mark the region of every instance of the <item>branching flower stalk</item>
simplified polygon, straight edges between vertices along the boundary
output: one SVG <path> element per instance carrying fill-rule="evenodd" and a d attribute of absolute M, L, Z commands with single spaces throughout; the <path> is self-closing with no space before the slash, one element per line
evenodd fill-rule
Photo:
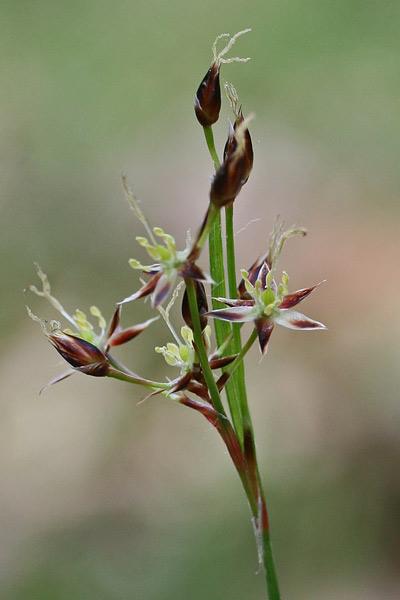
<path fill-rule="evenodd" d="M 151 258 L 149 265 L 136 258 L 128 260 L 131 267 L 142 272 L 141 287 L 119 302 L 108 324 L 96 306 L 90 307 L 90 313 L 98 322 L 97 328 L 91 324 L 84 312 L 77 310 L 71 315 L 52 294 L 49 280 L 40 267 L 35 265 L 43 289 L 30 285 L 24 290 L 46 299 L 68 324 L 66 329 L 56 320 L 46 321 L 38 317 L 27 307 L 30 318 L 40 323 L 43 333 L 68 365 L 68 370 L 51 381 L 45 389 L 77 372 L 98 377 L 108 377 L 141 386 L 146 390 L 145 398 L 160 395 L 201 413 L 221 436 L 239 476 L 250 507 L 259 560 L 265 572 L 268 600 L 279 600 L 280 596 L 271 545 L 268 513 L 258 463 L 253 426 L 247 397 L 244 358 L 257 340 L 263 358 L 266 354 L 273 328 L 277 325 L 299 330 L 325 329 L 324 324 L 309 318 L 293 309 L 315 289 L 316 285 L 290 293 L 288 287 L 289 278 L 285 270 L 277 283 L 277 263 L 286 241 L 295 235 L 305 235 L 305 229 L 293 226 L 285 231 L 282 224 L 275 222 L 266 251 L 247 269 L 241 269 L 241 280 L 237 283 L 236 258 L 234 242 L 234 207 L 238 196 L 249 177 L 253 166 L 253 150 L 249 128 L 253 115 L 244 116 L 235 88 L 231 84 L 223 83 L 233 114 L 221 161 L 214 145 L 213 127 L 219 118 L 221 103 L 220 71 L 222 64 L 250 60 L 226 56 L 238 38 L 250 30 L 246 29 L 231 37 L 227 34 L 219 35 L 212 47 L 213 60 L 196 93 L 194 105 L 196 117 L 203 129 L 208 149 L 215 168 L 204 217 L 194 236 L 188 234 L 186 247 L 179 251 L 174 237 L 159 226 L 151 227 L 123 176 L 122 181 L 125 195 L 133 212 L 146 232 L 135 239 Z M 163 382 L 137 374 L 114 357 L 114 348 L 132 340 L 156 322 L 165 325 L 173 340 L 155 348 L 171 368 L 179 369 L 176 375 Z M 151 296 L 150 308 L 154 314 L 147 321 L 123 329 L 120 325 L 123 304 L 138 301 Z M 172 324 L 170 314 L 183 288 L 181 315 L 184 322 L 179 333 Z M 207 240 L 209 245 L 209 275 L 198 263 Z M 241 327 L 245 321 L 252 325 L 251 333 L 242 344 Z M 217 43 L 222 38 L 229 38 L 225 46 L 218 54 Z M 207 284 L 211 287 L 212 311 L 208 305 Z M 225 248 L 222 235 L 222 213 L 225 217 Z M 209 318 L 214 323 L 215 341 L 209 323 Z"/>

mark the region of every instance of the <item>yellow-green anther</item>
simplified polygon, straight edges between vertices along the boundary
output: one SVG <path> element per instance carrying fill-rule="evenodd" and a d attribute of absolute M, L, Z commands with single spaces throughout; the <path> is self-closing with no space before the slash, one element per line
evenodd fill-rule
<path fill-rule="evenodd" d="M 153 230 L 154 234 L 160 237 L 163 237 L 165 234 L 164 230 L 160 227 L 154 227 Z"/>
<path fill-rule="evenodd" d="M 244 279 L 245 287 L 248 293 L 253 294 L 255 290 L 254 286 L 251 283 L 248 279 Z"/>
<path fill-rule="evenodd" d="M 98 318 L 99 326 L 101 329 L 105 329 L 106 325 L 106 322 L 100 311 L 98 307 L 94 306 L 93 305 L 90 309 L 91 314 L 96 317 Z"/>
<path fill-rule="evenodd" d="M 141 246 L 145 248 L 149 255 L 155 260 L 159 260 L 160 258 L 159 254 L 157 251 L 156 247 L 151 245 L 150 244 L 146 238 L 141 236 L 136 236 L 136 240 Z"/>
<path fill-rule="evenodd" d="M 269 271 L 266 278 L 266 285 L 268 289 L 269 287 L 270 289 L 273 278 L 273 272 L 271 271 Z"/>
<path fill-rule="evenodd" d="M 249 277 L 248 271 L 244 270 L 246 269 L 241 269 L 241 275 L 242 277 L 245 281 L 248 280 L 248 275 Z"/>
<path fill-rule="evenodd" d="M 80 336 L 84 338 L 84 339 L 88 341 L 92 341 L 93 337 L 93 326 L 87 320 L 85 313 L 84 313 L 78 309 L 73 317 L 77 327 L 78 327 Z"/>
<path fill-rule="evenodd" d="M 139 261 L 135 259 L 132 258 L 128 260 L 130 266 L 134 269 L 140 269 L 140 271 L 143 267 Z"/>
<path fill-rule="evenodd" d="M 159 353 L 163 354 L 165 361 L 171 366 L 176 366 L 178 363 L 176 356 L 173 355 L 165 346 L 163 347 L 156 347 L 155 350 L 158 354 Z"/>
<path fill-rule="evenodd" d="M 274 303 L 273 302 L 272 304 L 270 304 L 265 308 L 264 313 L 267 317 L 271 316 L 272 313 L 275 307 Z"/>
<path fill-rule="evenodd" d="M 184 346 L 182 345 L 179 350 L 180 356 L 183 361 L 184 362 L 186 363 L 189 359 L 189 350 L 187 346 Z"/>
<path fill-rule="evenodd" d="M 164 358 L 168 365 L 169 364 L 171 366 L 177 366 L 178 362 L 176 358 L 174 356 L 167 352 L 164 353 Z"/>
<path fill-rule="evenodd" d="M 193 333 L 193 331 L 187 326 L 182 326 L 181 331 L 182 338 L 183 338 L 188 345 L 192 346 L 194 338 Z"/>
<path fill-rule="evenodd" d="M 90 323 L 85 319 L 79 318 L 75 318 L 76 322 L 79 326 L 80 328 L 87 329 L 91 329 L 92 327 Z"/>
<path fill-rule="evenodd" d="M 203 333 L 205 344 L 206 350 L 209 350 L 211 346 L 211 328 L 208 324 L 203 331 Z"/>
<path fill-rule="evenodd" d="M 165 244 L 171 252 L 175 252 L 176 248 L 176 246 L 175 239 L 169 234 L 165 233 L 163 229 L 159 227 L 155 227 L 154 226 L 153 231 L 157 236 L 162 238 Z"/>
<path fill-rule="evenodd" d="M 287 285 L 289 281 L 289 277 L 286 271 L 283 271 L 282 276 L 282 283 L 287 286 Z"/>
<path fill-rule="evenodd" d="M 175 240 L 172 235 L 166 234 L 163 237 L 165 243 L 168 248 L 172 253 L 176 252 L 176 244 Z"/>
<path fill-rule="evenodd" d="M 260 294 L 261 282 L 259 279 L 257 279 L 254 286 L 253 292 L 253 296 L 257 301 L 260 297 Z"/>
<path fill-rule="evenodd" d="M 180 356 L 179 351 L 179 349 L 177 345 L 173 343 L 167 343 L 167 347 L 166 345 L 168 352 L 177 357 L 179 357 Z"/>
<path fill-rule="evenodd" d="M 150 272 L 152 267 L 141 264 L 138 260 L 132 258 L 128 260 L 130 267 L 137 270 L 141 270 L 145 272 Z"/>

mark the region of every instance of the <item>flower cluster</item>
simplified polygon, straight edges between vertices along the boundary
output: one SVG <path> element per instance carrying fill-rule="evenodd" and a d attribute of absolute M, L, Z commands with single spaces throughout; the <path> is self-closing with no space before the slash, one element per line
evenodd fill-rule
<path fill-rule="evenodd" d="M 304 228 L 293 227 L 284 232 L 282 224 L 276 224 L 271 234 L 268 252 L 256 261 L 249 270 L 241 270 L 242 279 L 238 287 L 238 297 L 229 299 L 218 297 L 218 301 L 226 304 L 228 308 L 218 309 L 205 314 L 211 317 L 232 322 L 253 322 L 258 334 L 259 344 L 262 355 L 266 353 L 269 340 L 275 324 L 294 330 L 304 330 L 327 329 L 322 323 L 311 319 L 292 309 L 308 296 L 319 284 L 289 293 L 288 288 L 289 277 L 287 273 L 283 270 L 281 282 L 277 283 L 274 277 L 278 260 L 286 240 L 297 234 L 306 235 Z"/>
<path fill-rule="evenodd" d="M 230 83 L 224 82 L 225 91 L 233 112 L 234 119 L 230 126 L 221 164 L 216 163 L 216 172 L 211 182 L 208 209 L 193 241 L 188 232 L 186 248 L 178 250 L 174 237 L 159 227 L 151 227 L 123 177 L 123 185 L 126 197 L 133 211 L 146 230 L 146 236 L 137 236 L 136 240 L 154 262 L 144 264 L 134 257 L 129 260 L 130 267 L 143 273 L 142 287 L 118 303 L 108 325 L 97 306 L 92 306 L 89 313 L 98 320 L 98 331 L 88 320 L 86 314 L 78 310 L 71 316 L 52 294 L 47 277 L 36 264 L 37 271 L 42 283 L 42 291 L 31 285 L 27 289 L 47 299 L 52 305 L 74 328 L 62 328 L 57 321 L 45 322 L 29 311 L 30 316 L 41 323 L 42 328 L 51 343 L 75 371 L 97 376 L 115 375 L 116 371 L 137 377 L 139 383 L 149 381 L 136 375 L 116 361 L 110 354 L 110 349 L 134 338 L 156 320 L 157 316 L 125 329 L 120 328 L 121 308 L 123 304 L 151 296 L 151 309 L 159 309 L 176 341 L 156 348 L 169 365 L 180 368 L 180 376 L 165 384 L 154 382 L 153 392 L 170 394 L 186 389 L 211 402 L 194 335 L 193 309 L 189 307 L 187 288 L 183 296 L 182 314 L 186 324 L 181 329 L 182 340 L 174 333 L 168 313 L 177 295 L 176 286 L 180 280 L 193 282 L 203 343 L 210 369 L 226 368 L 239 354 L 227 352 L 230 336 L 214 354 L 209 355 L 211 330 L 207 323 L 207 317 L 230 322 L 252 322 L 257 332 L 261 353 L 265 355 L 274 325 L 280 325 L 293 329 L 325 329 L 324 325 L 292 309 L 308 296 L 317 286 L 306 288 L 289 294 L 287 273 L 283 272 L 280 284 L 275 281 L 276 264 L 284 244 L 289 237 L 306 231 L 294 227 L 284 232 L 281 226 L 275 226 L 270 238 L 268 252 L 254 263 L 248 271 L 242 270 L 236 298 L 217 297 L 227 307 L 209 311 L 204 284 L 212 283 L 212 279 L 196 262 L 221 210 L 233 204 L 241 189 L 248 179 L 253 166 L 253 150 L 249 128 L 253 115 L 245 118 L 235 89 Z M 219 35 L 213 45 L 213 60 L 195 95 L 195 113 L 206 134 L 211 152 L 213 145 L 211 127 L 218 120 L 221 106 L 220 71 L 222 63 L 245 62 L 250 59 L 226 58 L 227 53 L 239 37 L 250 30 L 244 30 L 231 37 L 221 52 L 217 53 L 217 42 L 229 34 Z M 228 377 L 219 376 L 215 382 L 220 390 Z M 172 293 L 173 299 L 166 311 L 160 307 Z M 59 379 L 69 375 L 70 371 Z"/>
<path fill-rule="evenodd" d="M 266 252 L 247 270 L 241 270 L 241 279 L 238 285 L 236 280 L 233 226 L 233 208 L 239 194 L 251 174 L 254 156 L 249 126 L 255 116 L 244 116 L 235 88 L 229 82 L 223 85 L 233 113 L 221 163 L 215 148 L 212 126 L 219 120 L 221 105 L 220 69 L 223 63 L 244 62 L 250 59 L 226 58 L 228 52 L 246 29 L 231 37 L 222 51 L 217 52 L 217 42 L 229 34 L 218 36 L 213 45 L 213 60 L 195 95 L 194 109 L 196 117 L 203 129 L 209 151 L 215 167 L 204 209 L 204 216 L 193 237 L 188 233 L 186 247 L 179 250 L 173 236 L 159 226 L 151 227 L 123 177 L 122 181 L 126 198 L 135 215 L 145 230 L 145 235 L 135 237 L 139 245 L 150 257 L 149 265 L 134 257 L 129 260 L 130 267 L 142 272 L 141 285 L 133 293 L 117 303 L 108 325 L 97 306 L 90 307 L 90 314 L 98 322 L 94 326 L 85 313 L 78 309 L 71 315 L 52 294 L 47 276 L 35 265 L 43 289 L 30 285 L 25 289 L 47 300 L 70 325 L 65 329 L 55 320 L 48 322 L 38 317 L 28 308 L 30 317 L 39 323 L 48 340 L 68 364 L 68 371 L 52 381 L 49 385 L 65 378 L 76 372 L 98 377 L 111 377 L 146 387 L 148 397 L 160 394 L 198 411 L 214 425 L 223 440 L 241 479 L 251 510 L 260 556 L 267 572 L 268 590 L 278 590 L 269 539 L 268 518 L 256 456 L 256 447 L 248 404 L 243 361 L 252 344 L 258 340 L 262 356 L 266 354 L 272 331 L 278 325 L 297 330 L 325 330 L 324 324 L 300 313 L 294 308 L 315 290 L 317 285 L 290 292 L 288 288 L 289 277 L 285 271 L 277 278 L 277 264 L 286 240 L 296 235 L 305 235 L 305 229 L 293 226 L 284 232 L 282 224 L 275 223 Z M 114 348 L 132 340 L 159 319 L 160 314 L 173 339 L 155 346 L 155 351 L 164 358 L 168 366 L 180 370 L 177 375 L 162 382 L 138 375 L 113 356 Z M 152 316 L 144 322 L 123 329 L 120 325 L 122 306 L 129 302 L 137 302 L 150 296 Z M 181 313 L 184 323 L 175 329 L 169 314 L 184 286 Z M 209 271 L 215 280 L 198 264 L 207 240 L 209 244 Z M 240 323 L 251 322 L 253 329 L 246 342 L 242 345 Z M 214 300 L 226 305 L 209 311 L 206 287 L 209 283 Z M 226 239 L 224 247 L 221 229 L 221 214 L 226 217 Z M 225 266 L 230 294 L 225 292 Z M 213 320 L 216 343 L 208 320 Z M 222 391 L 226 397 L 229 412 L 224 405 Z M 214 291 L 218 284 L 224 291 Z"/>
<path fill-rule="evenodd" d="M 42 283 L 42 290 L 38 290 L 33 284 L 26 287 L 25 292 L 30 291 L 39 296 L 45 298 L 75 329 L 65 328 L 61 330 L 61 323 L 55 320 L 47 321 L 38 317 L 27 307 L 29 316 L 35 321 L 39 322 L 44 333 L 52 345 L 74 370 L 90 375 L 99 377 L 112 374 L 116 363 L 109 352 L 111 347 L 119 346 L 133 339 L 143 331 L 159 317 L 151 318 L 144 322 L 124 329 L 120 328 L 121 307 L 119 305 L 112 316 L 108 328 L 104 318 L 97 306 L 91 306 L 90 313 L 97 318 L 100 331 L 96 333 L 95 328 L 88 320 L 85 313 L 78 309 L 72 317 L 51 293 L 51 287 L 47 276 L 36 262 L 35 265 L 38 276 Z M 50 385 L 66 378 L 73 374 L 73 370 L 69 370 L 52 381 Z"/>

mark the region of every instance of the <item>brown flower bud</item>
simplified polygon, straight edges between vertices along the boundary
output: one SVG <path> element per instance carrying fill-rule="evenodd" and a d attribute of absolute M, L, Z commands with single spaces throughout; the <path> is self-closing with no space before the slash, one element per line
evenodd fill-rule
<path fill-rule="evenodd" d="M 220 68 L 222 63 L 241 62 L 246 62 L 250 59 L 242 59 L 237 57 L 229 58 L 223 58 L 231 48 L 238 38 L 251 29 L 245 29 L 237 33 L 231 37 L 227 34 L 222 34 L 217 37 L 212 47 L 213 55 L 213 60 L 210 67 L 205 76 L 200 84 L 195 96 L 194 106 L 196 116 L 200 124 L 204 127 L 208 127 L 214 124 L 218 119 L 221 106 L 220 75 Z M 222 38 L 230 38 L 225 47 L 217 54 L 217 42 Z"/>
<path fill-rule="evenodd" d="M 221 106 L 220 73 L 220 62 L 214 61 L 200 84 L 196 93 L 194 101 L 194 108 L 196 116 L 200 124 L 204 127 L 211 126 L 218 120 Z"/>
<path fill-rule="evenodd" d="M 66 333 L 59 331 L 47 335 L 51 343 L 63 358 L 75 369 L 89 375 L 100 377 L 107 375 L 109 368 L 109 364 L 106 357 L 97 347 L 83 339 Z"/>
<path fill-rule="evenodd" d="M 253 166 L 254 156 L 251 137 L 248 129 L 245 128 L 243 144 L 244 145 L 243 150 L 244 157 L 243 164 L 243 173 L 242 177 L 243 179 L 242 184 L 244 185 L 248 179 Z M 224 161 L 231 155 L 233 154 L 237 147 L 237 142 L 235 134 L 237 128 L 244 120 L 242 111 L 240 108 L 234 126 L 231 130 L 224 149 Z"/>
<path fill-rule="evenodd" d="M 206 326 L 208 321 L 207 317 L 203 316 L 204 314 L 208 312 L 208 304 L 205 289 L 203 284 L 199 280 L 194 280 L 197 302 L 199 313 L 201 328 L 203 332 Z M 182 301 L 182 315 L 185 322 L 187 326 L 193 329 L 193 325 L 186 289 Z"/>
<path fill-rule="evenodd" d="M 225 159 L 222 165 L 216 173 L 211 185 L 210 196 L 211 203 L 220 208 L 233 202 L 240 191 L 242 186 L 247 180 L 252 166 L 253 154 L 250 136 L 247 138 L 248 130 L 248 124 L 252 119 L 254 115 L 249 115 L 246 119 L 242 119 L 233 130 L 225 148 Z"/>
<path fill-rule="evenodd" d="M 219 208 L 228 205 L 235 200 L 240 191 L 242 186 L 244 166 L 244 159 L 243 155 L 240 151 L 236 150 L 237 151 L 228 156 L 216 173 L 211 184 L 210 197 L 210 202 Z"/>

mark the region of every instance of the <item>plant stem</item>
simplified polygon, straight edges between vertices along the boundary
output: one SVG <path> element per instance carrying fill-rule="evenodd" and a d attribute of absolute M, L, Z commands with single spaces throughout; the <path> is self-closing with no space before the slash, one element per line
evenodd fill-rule
<path fill-rule="evenodd" d="M 237 297 L 236 273 L 235 254 L 233 220 L 233 203 L 225 207 L 226 240 L 227 265 L 229 297 L 233 299 Z"/>
<path fill-rule="evenodd" d="M 208 361 L 207 354 L 204 345 L 198 310 L 196 293 L 193 280 L 185 279 L 187 293 L 193 326 L 194 341 L 204 377 L 211 397 L 213 407 L 215 410 L 218 421 L 218 429 L 226 444 L 229 452 L 240 477 L 253 514 L 257 514 L 257 501 L 252 490 L 252 487 L 247 468 L 238 439 L 226 415 L 218 389 Z"/>
<path fill-rule="evenodd" d="M 257 535 L 257 543 L 260 543 L 259 551 L 263 558 L 263 563 L 265 570 L 269 600 L 280 600 L 279 592 L 269 535 L 269 527 L 265 501 L 259 479 L 258 469 L 255 460 L 254 442 L 251 429 L 247 428 L 247 432 L 250 436 L 250 451 L 246 453 L 246 439 L 245 443 L 245 455 L 243 456 L 240 444 L 234 431 L 225 413 L 215 380 L 209 365 L 202 334 L 198 310 L 196 294 L 193 280 L 189 279 L 185 281 L 193 325 L 194 337 L 196 348 L 218 422 L 217 428 L 225 442 L 236 469 L 241 479 L 257 529 L 262 532 L 262 538 L 259 540 Z M 252 335 L 245 346 L 246 350 L 240 360 L 257 337 Z M 248 453 L 249 460 L 245 457 Z"/>
<path fill-rule="evenodd" d="M 210 275 L 216 283 L 211 286 L 211 291 L 212 297 L 226 297 L 224 255 L 222 236 L 221 211 L 219 210 L 214 220 L 209 236 L 209 255 Z M 242 417 L 240 409 L 240 403 L 239 394 L 234 380 L 228 382 L 225 388 L 234 429 L 242 446 L 243 443 L 243 436 Z M 215 325 L 215 332 L 218 346 L 222 345 L 231 333 L 231 326 L 226 321 L 216 320 Z M 204 127 L 204 132 L 208 149 L 215 166 L 216 170 L 221 166 L 216 152 L 213 134 L 212 127 Z M 212 305 L 214 310 L 224 306 L 213 298 Z"/>
<path fill-rule="evenodd" d="M 131 372 L 129 373 L 118 370 L 119 369 L 110 368 L 107 373 L 107 376 L 113 378 L 130 383 L 141 385 L 148 388 L 156 390 L 157 389 L 166 391 L 170 389 L 171 385 L 167 383 L 162 383 L 145 379 Z"/>
<path fill-rule="evenodd" d="M 210 394 L 213 405 L 217 412 L 225 417 L 226 415 L 218 389 L 208 361 L 208 359 L 204 344 L 200 322 L 198 310 L 196 293 L 194 283 L 192 279 L 186 279 L 185 283 L 193 325 L 194 340 L 205 380 Z"/>
<path fill-rule="evenodd" d="M 220 210 L 214 205 L 210 202 L 209 208 L 207 212 L 206 217 L 195 239 L 193 246 L 192 253 L 196 256 L 199 254 L 209 235 L 220 212 Z"/>
<path fill-rule="evenodd" d="M 240 351 L 233 362 L 226 368 L 226 372 L 231 376 L 242 363 L 244 357 L 250 349 L 256 340 L 258 335 L 256 329 L 254 328 L 249 338 L 246 343 Z"/>
<path fill-rule="evenodd" d="M 215 147 L 213 133 L 211 125 L 203 128 L 209 152 L 214 163 L 215 167 L 216 170 L 220 168 L 221 164 L 218 157 Z"/>
<path fill-rule="evenodd" d="M 236 264 L 235 259 L 234 234 L 233 223 L 233 203 L 225 208 L 226 242 L 227 269 L 228 281 L 229 297 L 233 299 L 237 298 Z M 247 403 L 247 398 L 245 382 L 244 365 L 239 362 L 237 371 L 233 376 L 233 384 L 238 394 L 241 415 L 244 416 L 243 410 L 246 411 Z M 240 324 L 232 323 L 233 339 L 233 351 L 236 353 L 240 352 L 242 346 L 240 330 Z"/>
<path fill-rule="evenodd" d="M 272 550 L 269 531 L 263 531 L 263 540 L 264 554 L 263 552 L 264 565 L 266 574 L 267 588 L 269 600 L 280 600 L 280 593 L 278 583 L 277 575 L 273 558 Z"/>
<path fill-rule="evenodd" d="M 266 578 L 269 600 L 280 600 L 280 595 L 272 552 L 266 504 L 257 462 L 253 428 L 248 405 L 244 373 L 243 357 L 257 337 L 255 330 L 242 350 L 239 324 L 233 324 L 233 349 L 239 354 L 231 366 L 233 378 L 226 383 L 226 391 L 234 429 L 244 453 L 244 460 L 248 477 L 245 481 L 234 459 L 233 460 L 243 483 L 257 529 L 256 538 L 259 552 L 262 557 Z M 221 216 L 219 211 L 217 216 L 213 218 L 213 224 L 209 236 L 209 256 L 211 276 L 216 283 L 212 287 L 212 296 L 225 297 L 225 275 L 222 237 Z M 237 297 L 233 220 L 233 205 L 226 207 L 226 250 L 229 294 L 232 299 Z M 205 127 L 204 132 L 209 152 L 217 170 L 221 165 L 215 149 L 212 127 Z M 226 340 L 232 328 L 227 322 L 216 319 L 215 330 L 218 346 Z M 198 342 L 204 349 L 199 320 L 194 287 L 191 281 L 193 307 L 197 315 L 199 331 L 197 333 Z M 207 365 L 212 381 L 212 387 L 216 386 L 204 348 Z M 223 306 L 218 302 L 213 300 L 214 310 Z M 199 355 L 207 385 L 209 377 L 205 374 L 202 360 Z M 205 242 L 205 235 L 200 240 Z M 210 388 L 210 393 L 213 399 L 213 394 Z M 195 322 L 192 311 L 193 324 Z"/>
<path fill-rule="evenodd" d="M 234 233 L 233 222 L 233 203 L 225 208 L 226 230 L 226 248 L 229 297 L 233 299 L 237 298 L 236 266 L 235 259 Z M 236 387 L 239 391 L 239 395 L 240 409 L 243 419 L 245 418 L 251 423 L 247 399 L 247 393 L 246 389 L 244 367 L 243 363 L 239 363 L 237 372 L 232 376 Z M 235 353 L 240 352 L 242 347 L 240 329 L 240 324 L 234 322 L 232 327 L 233 333 L 233 349 Z"/>
<path fill-rule="evenodd" d="M 244 444 L 244 456 L 250 471 L 255 477 L 254 484 L 258 500 L 261 504 L 261 510 L 257 517 L 257 525 L 262 529 L 262 540 L 256 536 L 263 557 L 269 600 L 279 600 L 280 596 L 275 566 L 273 559 L 270 537 L 267 508 L 257 459 L 253 426 L 248 404 L 243 358 L 257 338 L 257 332 L 255 328 L 250 337 L 243 348 L 241 343 L 240 324 L 233 323 L 233 343 L 234 351 L 239 353 L 237 357 L 227 370 L 232 372 L 235 386 L 239 391 L 240 410 L 242 417 Z M 233 218 L 233 203 L 225 208 L 227 269 L 229 292 L 230 298 L 237 298 L 237 291 Z"/>

